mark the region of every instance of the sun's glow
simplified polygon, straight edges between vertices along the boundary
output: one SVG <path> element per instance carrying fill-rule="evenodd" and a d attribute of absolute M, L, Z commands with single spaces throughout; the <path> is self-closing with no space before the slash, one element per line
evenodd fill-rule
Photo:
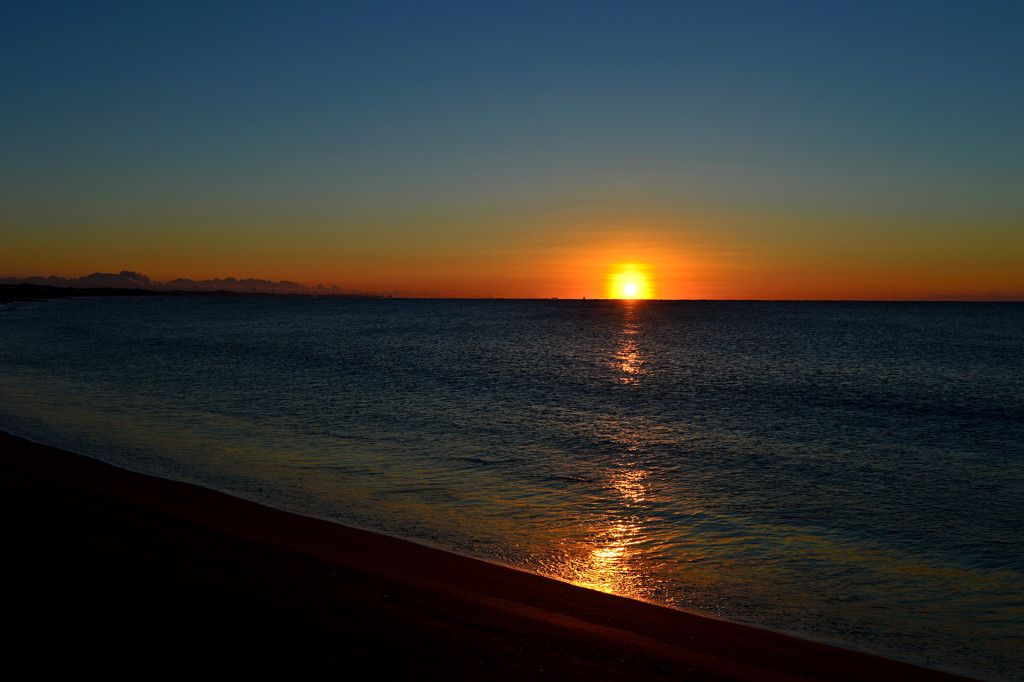
<path fill-rule="evenodd" d="M 654 297 L 653 279 L 650 274 L 649 267 L 642 265 L 630 264 L 616 267 L 608 277 L 606 296 L 613 299 L 648 299 Z"/>

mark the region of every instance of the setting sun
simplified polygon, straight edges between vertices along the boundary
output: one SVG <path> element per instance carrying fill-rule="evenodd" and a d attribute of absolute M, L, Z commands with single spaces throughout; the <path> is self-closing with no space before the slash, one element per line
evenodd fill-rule
<path fill-rule="evenodd" d="M 647 266 L 631 264 L 617 267 L 609 276 L 607 287 L 607 297 L 615 299 L 646 299 L 654 297 L 654 285 Z"/>

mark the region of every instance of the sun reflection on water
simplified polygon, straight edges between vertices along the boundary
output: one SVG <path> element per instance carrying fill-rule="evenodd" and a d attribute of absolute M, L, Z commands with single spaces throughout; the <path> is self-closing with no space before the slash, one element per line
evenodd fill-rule
<path fill-rule="evenodd" d="M 625 306 L 623 324 L 615 357 L 615 366 L 622 374 L 618 381 L 625 384 L 636 384 L 643 371 L 644 361 L 639 348 L 638 337 L 640 332 L 637 317 L 638 302 L 633 301 L 622 304 Z"/>
<path fill-rule="evenodd" d="M 593 531 L 576 571 L 575 583 L 596 590 L 628 596 L 640 597 L 642 593 L 640 582 L 642 574 L 640 568 L 641 550 L 640 546 L 644 539 L 642 516 L 635 507 L 646 499 L 647 491 L 644 481 L 648 473 L 642 469 L 629 467 L 619 470 L 609 478 L 606 490 L 611 494 L 605 505 L 609 512 Z"/>
<path fill-rule="evenodd" d="M 601 502 L 601 514 L 589 531 L 587 540 L 583 543 L 574 574 L 576 584 L 600 591 L 638 598 L 644 598 L 642 545 L 645 541 L 645 515 L 642 504 L 649 498 L 647 483 L 648 472 L 637 464 L 636 457 L 642 446 L 637 438 L 620 436 L 615 439 L 624 445 L 627 458 L 620 466 L 606 473 Z"/>
<path fill-rule="evenodd" d="M 623 447 L 623 459 L 620 465 L 606 473 L 598 519 L 588 531 L 577 556 L 573 582 L 582 586 L 606 592 L 635 597 L 642 597 L 641 545 L 644 541 L 644 516 L 641 507 L 649 495 L 646 483 L 648 472 L 636 464 L 642 449 L 643 439 L 628 423 L 614 425 L 610 438 Z M 640 348 L 639 301 L 623 302 L 623 320 L 612 362 L 618 374 L 617 381 L 623 384 L 637 384 L 644 372 L 644 360 Z"/>
<path fill-rule="evenodd" d="M 624 519 L 605 529 L 584 561 L 576 584 L 605 592 L 629 596 L 638 594 L 638 572 L 633 565 L 637 554 L 636 547 L 639 540 L 640 526 L 637 519 Z"/>
<path fill-rule="evenodd" d="M 624 471 L 619 478 L 613 480 L 611 486 L 627 500 L 632 503 L 638 503 L 644 501 L 646 494 L 646 488 L 643 482 L 647 475 L 646 471 L 637 469 Z"/>

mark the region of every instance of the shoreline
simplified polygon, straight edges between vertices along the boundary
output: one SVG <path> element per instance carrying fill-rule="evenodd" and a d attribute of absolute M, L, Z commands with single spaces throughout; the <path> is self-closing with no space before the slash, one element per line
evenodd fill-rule
<path fill-rule="evenodd" d="M 72 670 L 93 665 L 116 671 L 136 670 L 137 666 L 229 670 L 372 670 L 373 677 L 412 676 L 422 679 L 719 680 L 965 680 L 956 674 L 591 590 L 413 542 L 274 509 L 202 487 L 149 476 L 0 432 L 0 500 L 8 526 L 6 563 L 11 576 L 4 610 L 16 633 L 7 642 L 14 658 L 29 657 L 45 667 Z"/>

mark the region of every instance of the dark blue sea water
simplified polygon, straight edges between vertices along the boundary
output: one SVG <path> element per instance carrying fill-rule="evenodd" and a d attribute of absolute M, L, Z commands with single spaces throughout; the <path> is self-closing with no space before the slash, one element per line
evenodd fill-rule
<path fill-rule="evenodd" d="M 61 300 L 0 309 L 0 428 L 135 469 L 194 482 L 287 509 L 406 537 L 607 591 L 999 679 L 1024 680 L 1024 304 L 929 303 L 497 301 L 129 298 Z"/>

